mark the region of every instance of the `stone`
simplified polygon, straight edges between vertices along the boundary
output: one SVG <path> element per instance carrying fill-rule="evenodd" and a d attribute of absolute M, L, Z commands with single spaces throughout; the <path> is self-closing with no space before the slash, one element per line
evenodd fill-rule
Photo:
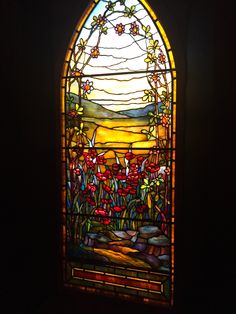
<path fill-rule="evenodd" d="M 133 236 L 137 235 L 137 231 L 129 230 L 125 231 L 128 232 L 126 233 L 132 237 L 135 237 Z"/>
<path fill-rule="evenodd" d="M 121 240 L 121 237 L 116 236 L 113 232 L 109 230 L 105 230 L 103 233 L 105 236 L 109 238 L 113 241 Z"/>
<path fill-rule="evenodd" d="M 135 243 L 134 246 L 134 248 L 138 250 L 139 251 L 144 252 L 146 249 L 147 245 L 144 243 Z"/>
<path fill-rule="evenodd" d="M 170 265 L 170 256 L 168 255 L 162 255 L 158 256 L 158 258 L 161 262 L 162 266 L 167 267 L 171 266 Z"/>
<path fill-rule="evenodd" d="M 146 225 L 148 226 L 143 226 L 139 228 L 140 236 L 140 237 L 145 238 L 150 238 L 156 235 L 158 235 L 162 234 L 161 230 L 156 226 Z"/>
<path fill-rule="evenodd" d="M 165 235 L 161 235 L 157 237 L 152 237 L 148 239 L 148 243 L 151 245 L 160 246 L 168 246 L 170 245 L 169 240 Z"/>
<path fill-rule="evenodd" d="M 146 239 L 139 237 L 138 237 L 136 242 L 139 243 L 147 243 L 147 239 Z"/>
<path fill-rule="evenodd" d="M 128 232 L 122 231 L 113 231 L 114 234 L 118 237 L 124 239 L 130 239 L 131 237 L 132 236 L 127 233 Z"/>

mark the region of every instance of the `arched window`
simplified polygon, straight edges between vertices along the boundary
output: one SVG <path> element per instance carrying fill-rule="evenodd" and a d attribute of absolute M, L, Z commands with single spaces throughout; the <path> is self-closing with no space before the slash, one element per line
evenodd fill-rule
<path fill-rule="evenodd" d="M 64 285 L 73 286 L 85 291 L 167 306 L 171 306 L 173 302 L 174 272 L 174 212 L 175 176 L 176 72 L 172 51 L 162 25 L 146 0 L 94 0 L 90 4 L 76 28 L 67 53 L 63 69 L 61 93 L 62 127 L 62 156 L 63 182 L 62 186 L 63 246 Z"/>

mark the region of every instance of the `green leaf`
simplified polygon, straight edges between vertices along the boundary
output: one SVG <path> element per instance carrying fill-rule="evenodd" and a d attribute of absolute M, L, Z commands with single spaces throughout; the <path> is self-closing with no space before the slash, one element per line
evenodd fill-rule
<path fill-rule="evenodd" d="M 107 34 L 108 27 L 104 27 L 106 28 L 102 28 L 101 32 L 105 34 Z"/>

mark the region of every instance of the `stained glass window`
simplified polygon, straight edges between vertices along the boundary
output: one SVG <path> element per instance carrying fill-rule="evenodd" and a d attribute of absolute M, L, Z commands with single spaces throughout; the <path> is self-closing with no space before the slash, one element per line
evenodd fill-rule
<path fill-rule="evenodd" d="M 174 215 L 175 181 L 176 91 L 176 72 L 172 51 L 162 25 L 146 0 L 93 0 L 89 5 L 74 33 L 66 57 L 63 69 L 61 91 L 62 137 L 62 196 L 63 270 L 65 286 L 74 287 L 84 291 L 166 306 L 171 306 L 173 302 L 174 272 Z"/>

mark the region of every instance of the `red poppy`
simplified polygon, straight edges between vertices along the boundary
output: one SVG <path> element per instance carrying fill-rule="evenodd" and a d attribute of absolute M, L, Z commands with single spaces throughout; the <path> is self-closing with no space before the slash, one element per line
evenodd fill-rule
<path fill-rule="evenodd" d="M 81 173 L 79 168 L 74 169 L 73 171 L 76 175 L 80 175 Z"/>
<path fill-rule="evenodd" d="M 103 184 L 102 187 L 104 190 L 110 194 L 114 193 L 113 192 L 109 186 L 105 184 Z"/>
<path fill-rule="evenodd" d="M 132 171 L 134 171 L 138 169 L 138 165 L 134 163 L 130 165 L 131 172 Z"/>
<path fill-rule="evenodd" d="M 102 215 L 105 216 L 109 214 L 103 209 L 105 208 L 100 207 L 95 210 L 95 214 L 100 215 Z"/>
<path fill-rule="evenodd" d="M 89 154 L 92 158 L 93 156 L 93 158 L 97 156 L 97 153 L 95 148 L 91 148 L 90 147 L 88 155 Z"/>
<path fill-rule="evenodd" d="M 136 195 L 137 192 L 136 189 L 133 188 L 129 190 L 129 193 L 132 195 Z"/>
<path fill-rule="evenodd" d="M 150 162 L 149 166 L 146 167 L 146 169 L 147 171 L 152 173 L 157 172 L 160 168 L 159 164 L 151 163 Z"/>
<path fill-rule="evenodd" d="M 127 178 L 126 175 L 121 172 L 120 172 L 114 177 L 117 178 L 119 180 L 125 180 Z"/>
<path fill-rule="evenodd" d="M 111 204 L 112 202 L 112 200 L 110 199 L 106 199 L 102 198 L 102 203 L 105 204 Z"/>
<path fill-rule="evenodd" d="M 127 160 L 131 160 L 135 158 L 137 156 L 131 152 L 127 152 L 125 155 L 125 157 Z"/>
<path fill-rule="evenodd" d="M 94 199 L 88 197 L 87 200 L 87 202 L 91 204 L 93 206 L 97 205 L 96 204 L 94 200 Z"/>
<path fill-rule="evenodd" d="M 97 156 L 97 160 L 96 158 L 98 164 L 100 165 L 104 165 L 107 161 L 102 154 L 101 156 Z"/>
<path fill-rule="evenodd" d="M 145 157 L 143 156 L 138 156 L 137 158 L 137 162 L 140 166 L 142 164 L 145 159 Z M 145 164 L 148 163 L 148 160 L 146 160 Z"/>
<path fill-rule="evenodd" d="M 145 204 L 143 205 L 141 205 L 136 208 L 136 209 L 138 213 L 142 213 L 147 210 L 148 210 L 148 206 Z"/>
<path fill-rule="evenodd" d="M 96 176 L 99 181 L 103 181 L 107 180 L 107 177 L 103 175 L 105 174 L 103 174 L 99 172 L 95 174 L 97 175 Z"/>
<path fill-rule="evenodd" d="M 125 210 L 126 208 L 127 207 L 123 205 L 121 206 L 117 206 L 111 207 L 111 210 L 114 212 L 120 212 Z"/>
<path fill-rule="evenodd" d="M 102 218 L 101 221 L 104 225 L 107 225 L 111 223 L 111 219 L 107 218 Z"/>
<path fill-rule="evenodd" d="M 109 170 L 104 170 L 106 171 L 102 174 L 108 179 L 112 179 L 111 171 Z"/>
<path fill-rule="evenodd" d="M 117 191 L 120 196 L 127 196 L 129 192 L 129 189 L 125 188 L 119 188 L 121 189 L 117 189 L 119 190 Z"/>
<path fill-rule="evenodd" d="M 95 187 L 97 186 L 92 183 L 89 183 L 87 187 L 89 191 L 90 189 L 91 192 L 95 192 L 97 187 Z"/>
<path fill-rule="evenodd" d="M 115 163 L 113 164 L 112 165 L 112 169 L 114 172 L 119 171 L 120 167 L 121 167 L 120 164 L 116 163 Z"/>

